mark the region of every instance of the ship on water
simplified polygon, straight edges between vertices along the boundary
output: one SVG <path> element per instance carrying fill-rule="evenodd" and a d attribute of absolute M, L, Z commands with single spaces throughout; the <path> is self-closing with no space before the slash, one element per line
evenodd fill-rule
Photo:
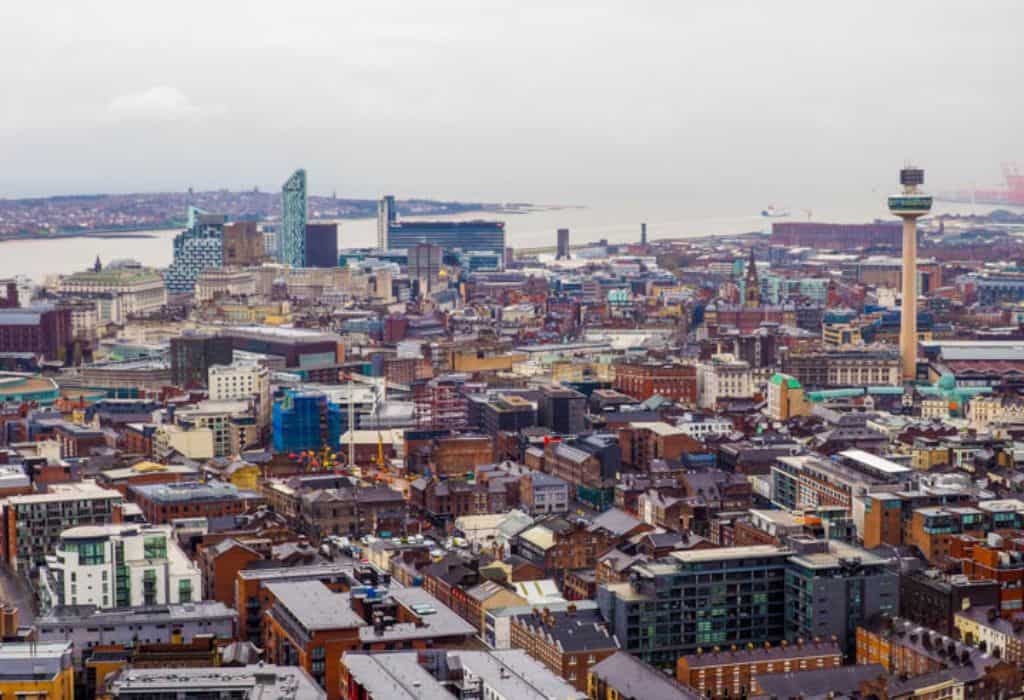
<path fill-rule="evenodd" d="M 975 188 L 945 192 L 940 194 L 938 199 L 953 202 L 966 202 L 991 205 L 1004 205 L 1024 207 L 1024 177 L 1016 163 L 1003 163 L 1002 168 L 1005 182 L 1005 186 L 1001 188 Z"/>
<path fill-rule="evenodd" d="M 790 211 L 780 208 L 776 208 L 775 205 L 770 205 L 761 211 L 761 216 L 769 218 L 780 218 L 790 216 Z"/>

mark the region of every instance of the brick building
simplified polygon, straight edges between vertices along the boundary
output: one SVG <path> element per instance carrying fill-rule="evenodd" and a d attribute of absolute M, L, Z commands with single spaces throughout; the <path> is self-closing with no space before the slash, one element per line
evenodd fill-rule
<path fill-rule="evenodd" d="M 147 521 L 154 524 L 164 524 L 178 518 L 193 517 L 213 518 L 244 513 L 260 504 L 263 499 L 259 494 L 241 491 L 232 485 L 219 482 L 182 482 L 171 484 L 152 484 L 134 485 L 129 488 L 130 497 L 141 509 Z"/>
<path fill-rule="evenodd" d="M 715 700 L 732 697 L 747 697 L 761 695 L 761 690 L 757 683 L 757 675 L 767 673 L 792 672 L 841 667 L 843 654 L 837 642 L 816 640 L 792 644 L 782 643 L 775 646 L 767 643 L 758 648 L 750 644 L 743 648 L 722 649 L 718 647 L 682 657 L 677 661 L 676 672 L 677 680 L 696 689 L 705 697 Z"/>
<path fill-rule="evenodd" d="M 524 614 L 512 616 L 510 622 L 511 646 L 525 650 L 531 656 L 581 691 L 586 691 L 590 668 L 618 651 L 619 645 L 614 636 L 610 635 L 598 610 L 594 609 L 578 610 L 575 605 L 569 604 L 564 610 L 536 609 Z"/>
<path fill-rule="evenodd" d="M 903 619 L 884 617 L 857 629 L 857 664 L 881 664 L 889 674 L 913 677 L 942 673 L 944 678 L 954 678 L 961 686 L 959 697 L 990 697 L 1011 696 L 1018 693 L 1022 680 L 1022 672 L 1017 664 L 1004 661 L 981 650 Z"/>
<path fill-rule="evenodd" d="M 35 305 L 37 306 L 14 308 L 0 308 L 0 353 L 31 353 L 43 356 L 46 360 L 57 361 L 66 359 L 69 346 L 73 339 L 71 310 L 50 305 Z"/>
<path fill-rule="evenodd" d="M 900 249 L 902 230 L 900 222 L 888 222 L 878 221 L 870 224 L 840 224 L 817 222 L 783 222 L 773 223 L 770 241 L 772 245 L 808 247 L 835 250 L 849 250 L 868 247 L 885 246 Z"/>
<path fill-rule="evenodd" d="M 639 400 L 645 400 L 656 395 L 689 405 L 695 405 L 697 400 L 697 374 L 695 365 L 679 363 L 619 362 L 614 365 L 615 378 L 613 384 L 615 390 Z"/>
<path fill-rule="evenodd" d="M 706 452 L 704 444 L 690 436 L 685 428 L 662 422 L 635 422 L 619 428 L 618 435 L 623 465 L 645 472 L 653 459 L 676 460 L 685 454 Z"/>
<path fill-rule="evenodd" d="M 977 606 L 983 607 L 998 606 L 1000 599 L 1000 584 L 993 580 L 970 581 L 963 575 L 942 575 L 936 570 L 905 573 L 900 578 L 900 617 L 948 635 L 953 633 L 955 615 L 958 611 Z"/>

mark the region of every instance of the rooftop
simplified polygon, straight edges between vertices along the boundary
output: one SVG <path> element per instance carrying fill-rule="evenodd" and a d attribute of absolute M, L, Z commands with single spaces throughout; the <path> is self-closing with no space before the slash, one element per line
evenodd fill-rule
<path fill-rule="evenodd" d="M 284 581 L 268 583 L 266 587 L 297 621 L 310 632 L 333 629 L 362 627 L 367 624 L 351 607 L 349 595 L 331 591 L 325 584 L 319 581 Z"/>
<path fill-rule="evenodd" d="M 826 544 L 828 551 L 805 553 L 795 553 L 790 560 L 809 569 L 832 569 L 840 566 L 845 562 L 857 562 L 863 566 L 881 565 L 890 560 L 865 549 L 836 540 L 828 540 Z"/>
<path fill-rule="evenodd" d="M 717 650 L 692 654 L 685 657 L 690 669 L 745 663 L 790 659 L 802 657 L 832 655 L 841 657 L 843 653 L 837 641 L 830 640 L 798 644 L 775 645 L 762 647 Z"/>
<path fill-rule="evenodd" d="M 121 500 L 122 496 L 119 491 L 102 488 L 96 485 L 95 481 L 84 480 L 79 482 L 52 485 L 47 493 L 32 494 L 13 496 L 7 499 L 7 503 L 11 505 L 20 505 L 88 499 L 108 499 Z"/>
<path fill-rule="evenodd" d="M 771 557 L 785 557 L 790 555 L 791 551 L 772 545 L 754 545 L 750 546 L 718 548 L 700 550 L 693 550 L 669 553 L 669 556 L 683 563 L 699 563 L 715 561 Z"/>
<path fill-rule="evenodd" d="M 218 618 L 237 619 L 237 612 L 218 601 L 198 601 L 194 603 L 101 610 L 92 605 L 60 606 L 53 609 L 47 615 L 37 618 L 36 623 L 44 640 L 51 632 L 59 638 L 66 637 L 61 627 L 81 624 L 115 626 L 121 624 L 135 624 L 139 622 L 154 623 L 200 619 Z"/>
<path fill-rule="evenodd" d="M 635 657 L 625 652 L 617 652 L 592 667 L 591 672 L 595 677 L 602 680 L 615 689 L 624 698 L 641 698 L 645 700 L 698 700 L 702 697 L 698 691 L 677 681 L 644 663 Z"/>
<path fill-rule="evenodd" d="M 143 669 L 125 668 L 110 680 L 110 689 L 113 697 L 137 697 L 170 694 L 176 694 L 185 686 L 195 694 L 208 693 L 212 696 L 231 693 L 231 697 L 243 697 L 255 700 L 269 698 L 280 700 L 321 700 L 328 696 L 302 668 L 294 666 L 279 666 L 262 664 L 242 667 L 156 668 Z M 240 696 L 233 693 L 245 693 Z"/>
<path fill-rule="evenodd" d="M 757 681 L 764 695 L 778 698 L 800 697 L 806 700 L 815 700 L 853 694 L 860 690 L 860 683 L 889 675 L 881 664 L 860 664 L 848 666 L 782 673 L 758 674 Z"/>
<path fill-rule="evenodd" d="M 453 650 L 446 652 L 446 669 L 464 669 L 468 675 L 481 679 L 483 685 L 493 691 L 493 697 L 510 698 L 517 700 L 585 700 L 586 696 L 573 688 L 523 651 L 517 650 L 475 651 Z M 392 700 L 454 700 L 455 696 L 420 664 L 420 651 L 366 654 L 346 653 L 342 661 L 357 682 L 366 689 L 371 697 Z"/>
<path fill-rule="evenodd" d="M 34 680 L 48 680 L 53 678 L 71 665 L 71 642 L 67 641 L 58 642 L 4 643 L 0 648 L 0 679 L 7 683 L 19 680 L 29 681 Z"/>
<path fill-rule="evenodd" d="M 197 482 L 184 482 L 172 484 L 146 484 L 130 486 L 130 490 L 150 500 L 162 503 L 193 502 L 237 499 L 245 494 L 232 484 L 212 481 L 203 483 Z"/>
<path fill-rule="evenodd" d="M 904 466 L 892 461 L 858 449 L 849 449 L 839 453 L 841 457 L 847 459 L 865 467 L 887 474 L 901 474 L 908 473 L 912 470 Z"/>

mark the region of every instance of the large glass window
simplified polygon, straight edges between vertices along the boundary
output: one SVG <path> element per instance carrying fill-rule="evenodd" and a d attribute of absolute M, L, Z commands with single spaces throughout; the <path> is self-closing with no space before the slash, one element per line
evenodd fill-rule
<path fill-rule="evenodd" d="M 79 563 L 82 565 L 96 565 L 105 563 L 105 543 L 102 541 L 89 542 L 87 541 L 81 542 L 66 543 L 65 548 L 69 551 L 77 551 L 79 556 Z"/>
<path fill-rule="evenodd" d="M 147 559 L 167 559 L 167 548 L 166 539 L 160 536 L 145 537 L 144 544 L 144 557 Z"/>

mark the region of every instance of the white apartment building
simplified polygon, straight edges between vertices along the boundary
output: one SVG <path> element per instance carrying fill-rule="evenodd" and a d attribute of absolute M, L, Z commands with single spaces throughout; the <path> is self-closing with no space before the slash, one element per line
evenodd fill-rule
<path fill-rule="evenodd" d="M 208 373 L 209 398 L 214 401 L 236 401 L 254 399 L 256 403 L 256 416 L 262 431 L 269 429 L 272 412 L 272 404 L 270 390 L 270 372 L 267 367 L 253 363 L 241 363 L 237 362 L 231 365 L 210 367 Z"/>
<path fill-rule="evenodd" d="M 46 557 L 46 567 L 40 571 L 40 597 L 45 610 L 60 605 L 94 605 L 100 609 L 185 603 L 200 599 L 202 595 L 201 571 L 182 551 L 172 533 L 172 527 L 131 524 L 76 526 L 63 532 L 54 553 Z"/>
<path fill-rule="evenodd" d="M 674 427 L 695 440 L 702 441 L 709 436 L 728 435 L 734 431 L 734 424 L 726 418 L 715 416 L 695 416 L 689 415 L 675 423 Z"/>
<path fill-rule="evenodd" d="M 732 354 L 720 354 L 712 356 L 711 361 L 698 363 L 697 369 L 698 406 L 705 408 L 714 408 L 719 398 L 751 398 L 755 392 L 754 374 L 748 362 L 736 359 Z"/>
<path fill-rule="evenodd" d="M 261 431 L 257 421 L 254 408 L 255 402 L 247 400 L 207 400 L 198 403 L 191 407 L 179 409 L 174 415 L 175 424 L 186 430 L 205 429 L 212 431 L 213 439 L 213 452 L 215 457 L 224 457 L 239 454 L 244 450 L 260 443 Z"/>

